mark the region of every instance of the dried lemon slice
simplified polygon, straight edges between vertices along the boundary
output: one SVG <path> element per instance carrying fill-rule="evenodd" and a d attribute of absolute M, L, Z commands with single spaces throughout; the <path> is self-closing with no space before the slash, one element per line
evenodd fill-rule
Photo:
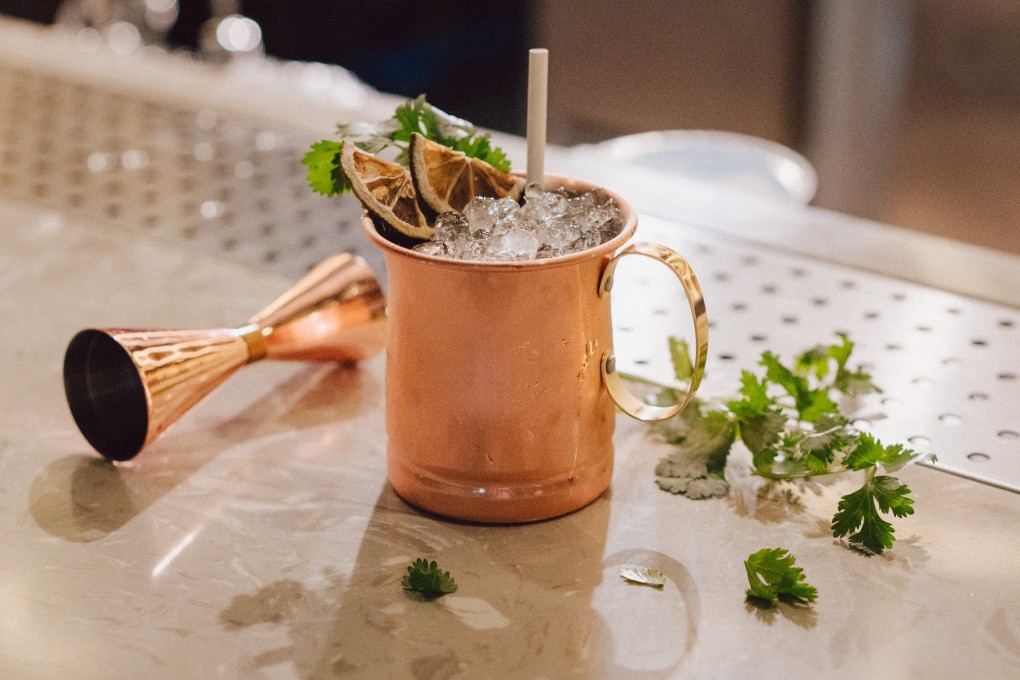
<path fill-rule="evenodd" d="M 416 239 L 429 240 L 436 230 L 428 223 L 417 202 L 414 184 L 407 168 L 378 158 L 357 148 L 351 141 L 345 140 L 341 145 L 340 166 L 354 193 L 369 213 L 403 235 Z"/>
<path fill-rule="evenodd" d="M 497 198 L 508 196 L 518 200 L 526 183 L 524 179 L 502 171 L 483 161 L 428 139 L 417 133 L 411 133 L 408 151 L 411 175 L 422 209 L 435 215 L 451 211 L 462 211 L 471 199 L 478 196 Z"/>

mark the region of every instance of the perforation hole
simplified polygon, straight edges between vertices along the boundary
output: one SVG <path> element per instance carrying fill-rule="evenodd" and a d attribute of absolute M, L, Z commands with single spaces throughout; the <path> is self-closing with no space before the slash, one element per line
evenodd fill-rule
<path fill-rule="evenodd" d="M 984 463 L 990 461 L 990 455 L 980 452 L 972 452 L 967 454 L 966 458 L 970 461 L 977 463 Z"/>
<path fill-rule="evenodd" d="M 931 445 L 931 441 L 929 437 L 918 435 L 908 438 L 908 443 L 915 449 L 922 452 L 926 452 L 930 450 Z"/>

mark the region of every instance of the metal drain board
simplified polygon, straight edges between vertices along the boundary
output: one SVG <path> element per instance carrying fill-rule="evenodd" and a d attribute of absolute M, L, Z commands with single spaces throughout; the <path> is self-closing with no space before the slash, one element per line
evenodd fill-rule
<path fill-rule="evenodd" d="M 700 395 L 726 399 L 737 393 L 741 369 L 757 371 L 758 356 L 767 349 L 786 359 L 815 345 L 836 342 L 843 332 L 856 344 L 851 364 L 864 363 L 884 392 L 862 398 L 858 409 L 863 427 L 887 443 L 899 442 L 918 450 L 931 450 L 938 455 L 938 468 L 1020 492 L 1020 363 L 1013 352 L 1020 348 L 1020 315 L 1017 310 L 842 266 L 718 238 L 659 219 L 642 216 L 639 237 L 668 245 L 684 254 L 696 272 L 704 290 L 710 321 L 710 355 Z M 613 301 L 617 358 L 622 370 L 660 380 L 673 374 L 664 338 L 670 335 L 690 338 L 693 332 L 680 286 L 664 267 L 648 260 L 627 267 L 628 261 L 644 258 L 624 258 L 619 265 Z"/>
<path fill-rule="evenodd" d="M 338 252 L 357 252 L 382 272 L 382 256 L 368 245 L 360 230 L 360 205 L 351 196 L 329 200 L 310 191 L 300 160 L 315 139 L 304 133 L 203 109 L 192 111 L 0 65 L 0 195 L 87 215 L 295 278 L 299 277 L 326 255 Z"/>
<path fill-rule="evenodd" d="M 307 189 L 300 158 L 313 140 L 308 134 L 206 109 L 194 111 L 0 66 L 0 195 L 82 214 L 296 278 L 328 254 L 345 251 L 362 254 L 382 277 L 385 271 L 380 254 L 368 245 L 358 226 L 360 207 L 354 199 L 323 199 Z M 936 451 L 940 468 L 1020 492 L 1020 365 L 1011 352 L 1020 345 L 1020 319 L 1016 310 L 836 265 L 740 243 L 644 216 L 638 237 L 663 242 L 686 254 L 702 282 L 712 326 L 708 375 L 701 394 L 723 396 L 737 390 L 741 368 L 754 368 L 759 353 L 767 348 L 786 358 L 813 345 L 834 340 L 836 332 L 845 332 L 856 342 L 855 360 L 867 364 L 885 393 L 865 399 L 861 409 L 878 437 Z M 667 335 L 691 336 L 690 326 L 676 281 L 656 263 L 636 264 L 624 259 L 613 295 L 617 353 L 622 369 L 660 379 L 672 373 L 664 343 Z"/>

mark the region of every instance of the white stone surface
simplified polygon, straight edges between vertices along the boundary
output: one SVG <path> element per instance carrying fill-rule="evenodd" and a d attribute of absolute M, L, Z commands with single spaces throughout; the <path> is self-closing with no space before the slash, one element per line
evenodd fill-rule
<path fill-rule="evenodd" d="M 70 419 L 60 385 L 61 352 L 78 328 L 98 324 L 219 325 L 245 318 L 287 285 L 277 277 L 137 237 L 126 239 L 40 209 L 4 202 L 0 215 L 5 241 L 0 311 L 6 321 L 0 390 L 0 541 L 0 657 L 6 678 L 74 678 L 573 677 L 1010 677 L 1020 662 L 1019 495 L 933 470 L 915 467 L 902 474 L 916 496 L 916 516 L 896 522 L 898 542 L 885 556 L 865 558 L 834 541 L 826 528 L 847 480 L 808 496 L 801 507 L 761 501 L 751 517 L 730 500 L 692 501 L 656 490 L 652 470 L 661 451 L 643 426 L 620 416 L 616 438 L 618 456 L 612 490 L 589 507 L 560 519 L 512 528 L 468 525 L 424 515 L 399 500 L 386 484 L 381 358 L 357 368 L 262 364 L 243 369 L 130 464 L 113 467 L 92 453 Z M 763 613 L 745 605 L 743 558 L 761 547 L 790 548 L 821 595 L 814 608 Z M 457 595 L 429 602 L 401 589 L 404 567 L 418 556 L 435 560 L 458 579 Z M 658 568 L 668 579 L 662 590 L 626 584 L 617 574 L 625 563 Z"/>

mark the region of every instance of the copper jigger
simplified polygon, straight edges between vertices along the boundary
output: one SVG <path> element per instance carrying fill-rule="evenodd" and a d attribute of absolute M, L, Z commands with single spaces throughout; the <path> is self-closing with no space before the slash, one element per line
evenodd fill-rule
<path fill-rule="evenodd" d="M 83 329 L 70 342 L 64 360 L 64 386 L 70 410 L 82 434 L 96 450 L 111 461 L 129 460 L 241 366 L 261 359 L 346 362 L 370 358 L 383 350 L 386 338 L 385 297 L 375 276 L 363 258 L 341 253 L 322 262 L 274 302 L 250 319 L 246 325 L 232 329 L 185 330 Z"/>

